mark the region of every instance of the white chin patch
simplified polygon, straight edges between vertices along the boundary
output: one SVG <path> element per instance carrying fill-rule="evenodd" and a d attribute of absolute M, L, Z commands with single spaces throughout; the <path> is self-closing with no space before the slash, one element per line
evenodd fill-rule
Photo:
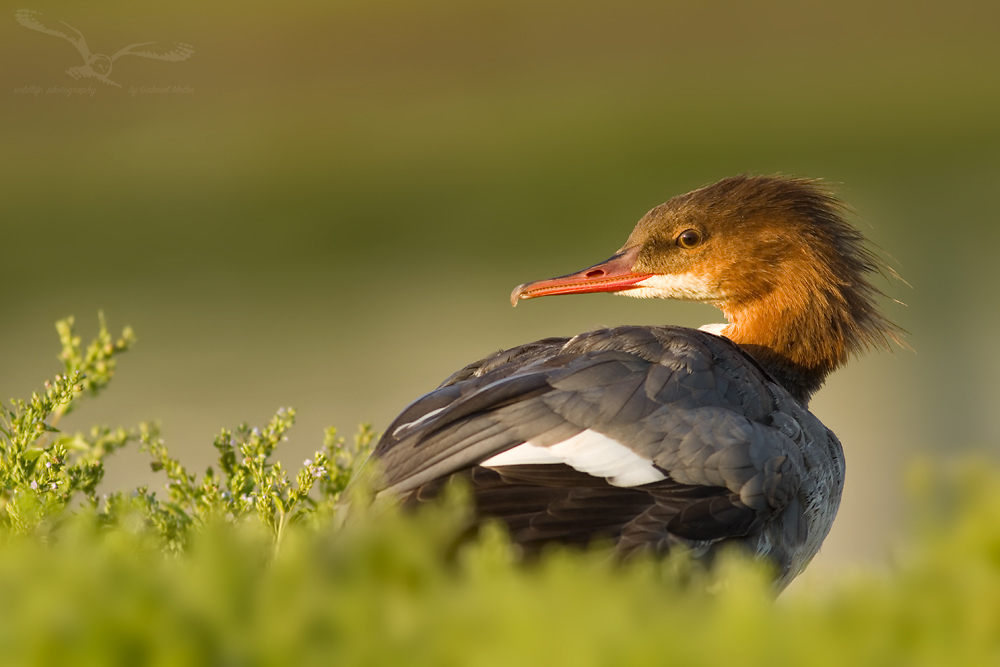
<path fill-rule="evenodd" d="M 637 283 L 635 288 L 619 291 L 618 294 L 639 298 L 667 298 L 702 301 L 707 300 L 714 300 L 718 295 L 717 289 L 704 276 L 693 273 L 681 274 L 657 274 Z"/>
<path fill-rule="evenodd" d="M 588 429 L 562 442 L 546 447 L 534 446 L 530 441 L 496 455 L 480 463 L 484 467 L 493 468 L 505 466 L 539 464 L 565 464 L 581 472 L 606 479 L 612 485 L 620 487 L 633 487 L 662 480 L 667 477 L 654 466 L 651 460 L 641 457 L 629 448 L 602 434 Z"/>

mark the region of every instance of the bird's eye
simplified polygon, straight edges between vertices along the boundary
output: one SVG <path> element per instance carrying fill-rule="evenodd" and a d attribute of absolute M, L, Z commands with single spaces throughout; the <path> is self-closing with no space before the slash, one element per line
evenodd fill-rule
<path fill-rule="evenodd" d="M 693 229 L 687 229 L 678 236 L 676 241 L 679 246 L 686 249 L 690 249 L 695 247 L 701 243 L 702 237 L 698 231 Z"/>

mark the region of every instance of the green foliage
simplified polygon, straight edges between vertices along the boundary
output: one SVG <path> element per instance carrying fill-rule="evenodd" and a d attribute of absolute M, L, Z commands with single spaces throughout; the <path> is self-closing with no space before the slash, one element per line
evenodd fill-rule
<path fill-rule="evenodd" d="M 158 502 L 143 489 L 138 492 L 147 502 L 148 517 L 170 550 L 183 551 L 193 528 L 200 528 L 220 519 L 235 523 L 253 516 L 271 531 L 276 546 L 280 545 L 287 526 L 313 514 L 330 515 L 351 477 L 354 468 L 367 455 L 375 434 L 369 425 L 362 424 L 350 447 L 337 435 L 334 427 L 327 430 L 323 448 L 304 461 L 292 484 L 281 463 L 269 458 L 294 423 L 295 410 L 282 407 L 263 430 L 243 424 L 234 431 L 224 429 L 215 440 L 221 477 L 210 467 L 200 481 L 169 454 L 155 426 L 142 424 L 139 437 L 143 449 L 153 456 L 153 470 L 161 470 L 168 476 L 168 500 Z M 318 482 L 318 498 L 311 495 Z"/>
<path fill-rule="evenodd" d="M 9 407 L 0 404 L 0 535 L 6 537 L 19 534 L 49 535 L 68 518 L 66 511 L 74 498 L 80 496 L 90 516 L 109 526 L 119 526 L 139 514 L 143 528 L 158 537 L 165 552 L 183 553 L 195 530 L 218 521 L 239 522 L 254 518 L 269 529 L 277 547 L 288 525 L 313 514 L 331 514 L 357 463 L 364 459 L 375 435 L 370 426 L 363 424 L 350 447 L 332 428 L 327 431 L 323 447 L 307 460 L 292 482 L 280 462 L 269 459 L 294 423 L 295 410 L 282 407 L 263 430 L 243 424 L 234 431 L 224 429 L 213 443 L 218 452 L 219 474 L 210 467 L 199 479 L 168 453 L 156 423 L 143 423 L 134 429 L 95 427 L 88 433 L 63 434 L 55 427 L 62 416 L 72 411 L 83 396 L 96 397 L 114 376 L 118 357 L 135 343 L 134 333 L 128 327 L 114 340 L 100 314 L 98 336 L 84 349 L 71 317 L 57 323 L 65 372 L 46 382 L 44 394 L 34 393 L 29 401 L 12 399 Z M 152 457 L 152 468 L 167 475 L 167 497 L 161 500 L 142 486 L 127 497 L 121 493 L 111 494 L 101 508 L 95 490 L 102 478 L 104 457 L 134 441 Z"/>
<path fill-rule="evenodd" d="M 9 407 L 0 404 L 0 527 L 19 533 L 29 533 L 45 526 L 46 521 L 57 519 L 75 494 L 82 493 L 92 505 L 96 505 L 95 490 L 103 475 L 102 458 L 136 438 L 136 433 L 122 429 L 94 428 L 87 434 L 64 435 L 56 427 L 61 417 L 71 411 L 82 394 L 97 395 L 113 377 L 116 366 L 116 357 L 130 348 L 135 341 L 133 331 L 127 326 L 118 339 L 114 341 L 101 314 L 98 337 L 83 351 L 80 338 L 74 333 L 72 317 L 57 323 L 62 348 L 59 358 L 64 362 L 65 371 L 46 383 L 43 394 L 33 393 L 30 400 L 11 399 Z M 55 439 L 49 443 L 49 434 L 56 434 Z"/>
<path fill-rule="evenodd" d="M 44 395 L 5 408 L 3 542 L 0 553 L 0 645 L 9 664 L 193 665 L 382 664 L 506 666 L 511 664 L 638 665 L 991 665 L 1000 663 L 1000 471 L 982 461 L 949 470 L 929 463 L 914 467 L 910 479 L 917 517 L 910 540 L 891 571 L 845 577 L 774 601 L 764 567 L 729 554 L 708 573 L 680 554 L 661 562 L 640 559 L 621 566 L 603 552 L 552 551 L 534 565 L 522 564 L 500 528 L 488 525 L 474 542 L 460 539 L 468 508 L 458 488 L 436 506 L 405 516 L 392 506 L 354 502 L 347 522 L 333 510 L 374 435 L 364 427 L 350 446 L 329 430 L 322 449 L 291 478 L 272 457 L 294 422 L 294 410 L 283 409 L 262 429 L 241 426 L 216 437 L 219 467 L 196 477 L 170 456 L 154 426 L 143 425 L 134 431 L 95 429 L 89 436 L 23 437 L 24 429 L 47 418 L 81 394 L 76 381 L 57 378 Z M 79 438 L 79 460 L 99 463 L 107 453 L 136 439 L 171 482 L 166 499 L 144 490 L 110 495 L 100 507 L 88 482 L 70 472 L 80 463 L 58 445 Z M 71 380 L 98 362 L 81 354 L 66 371 Z M 37 492 L 48 474 L 59 495 Z M 74 508 L 68 502 L 75 492 L 83 501 Z"/>
<path fill-rule="evenodd" d="M 953 510 L 924 526 L 892 573 L 833 581 L 822 594 L 802 594 L 773 602 L 764 572 L 750 563 L 730 557 L 711 575 L 692 571 L 681 558 L 663 564 L 644 560 L 620 568 L 600 553 L 554 552 L 533 567 L 520 566 L 500 530 L 488 530 L 482 539 L 455 550 L 456 527 L 462 523 L 463 504 L 458 501 L 409 517 L 385 508 L 335 530 L 300 523 L 289 526 L 281 553 L 272 553 L 273 536 L 256 523 L 218 522 L 193 532 L 186 556 L 167 558 L 150 544 L 150 534 L 121 527 L 112 531 L 78 519 L 56 544 L 45 547 L 22 537 L 0 551 L 0 639 L 9 662 L 194 665 L 377 664 L 452 665 L 568 664 L 587 665 L 679 664 L 684 665 L 993 665 L 1000 654 L 1000 474 L 979 470 L 939 477 L 936 483 L 961 494 Z"/>

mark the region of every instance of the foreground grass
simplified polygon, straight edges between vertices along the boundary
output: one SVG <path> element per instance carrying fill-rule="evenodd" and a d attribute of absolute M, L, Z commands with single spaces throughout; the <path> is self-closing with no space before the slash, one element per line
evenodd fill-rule
<path fill-rule="evenodd" d="M 54 423 L 84 395 L 98 393 L 114 373 L 114 359 L 131 345 L 131 334 L 112 341 L 104 326 L 96 343 L 84 351 L 68 323 L 62 326 L 66 372 L 50 382 L 45 394 L 5 409 L 2 426 L 0 537 L 0 641 L 4 662 L 12 664 L 172 664 L 197 665 L 338 664 L 509 665 L 513 664 L 970 665 L 1000 663 L 1000 471 L 979 463 L 946 474 L 927 464 L 912 473 L 919 518 L 893 571 L 831 583 L 822 596 L 800 595 L 774 602 L 762 566 L 732 556 L 712 573 L 701 572 L 681 556 L 663 562 L 641 561 L 617 567 L 602 553 L 553 552 L 530 568 L 518 563 L 502 532 L 490 527 L 474 543 L 457 540 L 466 510 L 459 491 L 438 506 L 411 517 L 365 502 L 363 479 L 346 521 L 340 496 L 372 436 L 365 428 L 350 446 L 330 432 L 324 446 L 291 478 L 271 458 L 295 417 L 283 410 L 266 427 L 223 431 L 217 439 L 219 469 L 196 477 L 173 460 L 152 426 L 69 435 L 56 432 Z M 107 452 L 136 441 L 171 481 L 167 498 L 143 489 L 98 499 L 95 490 Z"/>

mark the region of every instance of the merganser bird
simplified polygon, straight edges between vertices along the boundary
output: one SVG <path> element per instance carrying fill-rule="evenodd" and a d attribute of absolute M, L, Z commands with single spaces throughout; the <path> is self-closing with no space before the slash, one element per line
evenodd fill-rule
<path fill-rule="evenodd" d="M 646 213 L 614 257 L 575 274 L 518 285 L 511 302 L 551 295 L 594 292 L 703 301 L 723 310 L 729 322 L 696 330 L 675 326 L 627 326 L 591 331 L 569 338 L 548 338 L 489 355 L 453 374 L 439 388 L 411 403 L 390 425 L 373 453 L 382 471 L 381 491 L 412 503 L 434 498 L 450 478 L 464 478 L 471 487 L 478 516 L 504 521 L 513 540 L 530 554 L 550 543 L 584 545 L 596 539 L 610 540 L 622 556 L 646 550 L 662 555 L 678 544 L 707 559 L 725 545 L 738 545 L 775 565 L 777 589 L 782 589 L 811 561 L 830 529 L 841 499 L 845 467 L 841 443 L 806 407 L 827 376 L 853 354 L 897 340 L 900 330 L 879 313 L 870 275 L 889 271 L 844 217 L 845 207 L 820 181 L 801 178 L 742 175 L 678 196 Z"/>

